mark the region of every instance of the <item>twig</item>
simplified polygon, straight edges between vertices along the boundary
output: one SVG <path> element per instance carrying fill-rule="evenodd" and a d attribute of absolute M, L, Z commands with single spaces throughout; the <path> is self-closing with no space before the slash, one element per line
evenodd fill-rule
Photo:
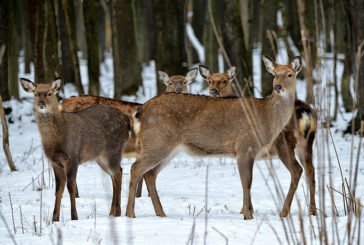
<path fill-rule="evenodd" d="M 225 242 L 226 245 L 228 245 L 228 240 L 227 236 L 223 234 L 223 233 L 216 228 L 214 227 L 211 228 L 214 230 L 224 238 Z"/>
<path fill-rule="evenodd" d="M 17 244 L 17 243 L 14 236 L 11 232 L 10 228 L 7 223 L 5 218 L 1 210 L 0 211 L 0 216 L 5 226 L 7 231 L 8 231 L 10 237 L 15 245 Z"/>
<path fill-rule="evenodd" d="M 205 222 L 204 241 L 204 245 L 206 245 L 207 232 L 208 218 L 208 181 L 209 169 L 209 165 L 208 163 L 206 167 L 206 171 L 205 188 L 205 210 L 206 208 L 205 217 Z"/>
<path fill-rule="evenodd" d="M 9 195 L 10 204 L 11 208 L 12 218 L 14 233 L 16 234 L 15 222 L 14 217 L 13 206 L 11 196 L 9 191 L 8 195 Z"/>
<path fill-rule="evenodd" d="M 195 232 L 195 229 L 196 221 L 194 216 L 193 221 L 193 222 L 191 230 L 190 235 L 186 243 L 187 245 L 189 244 L 193 245 L 194 236 Z"/>
<path fill-rule="evenodd" d="M 22 209 L 20 204 L 20 220 L 21 222 L 22 234 L 24 234 L 24 229 L 23 220 Z"/>
<path fill-rule="evenodd" d="M 329 187 L 329 188 L 343 196 L 345 196 L 343 197 L 349 200 L 350 201 L 354 201 L 349 197 L 348 197 L 341 192 L 332 187 Z M 359 206 L 363 208 L 364 206 L 363 204 L 359 203 L 358 204 Z"/>
<path fill-rule="evenodd" d="M 32 181 L 21 190 L 24 191 L 29 187 L 29 186 L 33 184 L 34 186 L 34 181 L 37 180 L 41 175 L 42 177 L 42 175 L 44 171 L 42 171 L 36 178 L 32 178 Z M 46 172 L 48 169 L 45 169 Z"/>

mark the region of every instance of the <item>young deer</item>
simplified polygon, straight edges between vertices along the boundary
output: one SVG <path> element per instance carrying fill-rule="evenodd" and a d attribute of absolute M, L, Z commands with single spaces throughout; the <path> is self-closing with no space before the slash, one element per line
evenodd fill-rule
<path fill-rule="evenodd" d="M 197 68 L 194 68 L 189 71 L 186 75 L 187 76 L 178 75 L 174 75 L 170 77 L 169 77 L 167 73 L 162 71 L 158 71 L 158 75 L 160 80 L 166 85 L 166 92 L 184 93 L 188 93 L 189 91 L 188 86 L 196 77 L 198 72 Z"/>
<path fill-rule="evenodd" d="M 216 98 L 203 96 L 168 93 L 160 95 L 148 101 L 140 108 L 135 116 L 135 130 L 141 149 L 141 155 L 132 166 L 131 171 L 128 202 L 126 212 L 127 217 L 135 217 L 134 209 L 136 189 L 137 184 L 144 175 L 157 216 L 165 216 L 156 189 L 156 178 L 158 173 L 181 148 L 185 149 L 190 153 L 203 156 L 210 155 L 236 156 L 244 196 L 242 212 L 245 219 L 253 219 L 253 210 L 250 193 L 254 160 L 257 155 L 270 149 L 273 143 L 290 119 L 294 109 L 296 82 L 296 75 L 301 69 L 301 57 L 295 57 L 289 65 L 279 65 L 266 56 L 265 61 L 269 71 L 275 74 L 273 82 L 273 93 L 265 99 L 243 98 Z M 284 161 L 290 163 L 291 185 L 280 216 L 285 216 L 289 213 L 292 200 L 298 184 L 302 170 L 299 164 L 295 161 Z M 285 157 L 290 158 L 287 154 Z"/>
<path fill-rule="evenodd" d="M 308 104 L 299 100 L 295 100 L 295 108 L 292 117 L 272 146 L 271 155 L 278 155 L 278 156 L 290 171 L 291 161 L 296 161 L 295 150 L 296 148 L 299 159 L 305 170 L 310 190 L 310 202 L 309 211 L 311 215 L 316 215 L 315 190 L 315 173 L 312 161 L 312 149 L 317 127 L 317 118 L 315 110 Z M 212 73 L 206 66 L 200 65 L 199 70 L 202 77 L 208 82 L 209 94 L 214 97 L 234 97 L 235 93 L 233 92 L 232 81 L 236 74 L 236 67 L 232 67 L 224 73 Z M 289 158 L 284 156 L 290 156 Z"/>
<path fill-rule="evenodd" d="M 56 185 L 55 196 L 56 196 L 52 221 L 59 221 L 61 200 L 64 190 L 66 182 L 70 196 L 71 206 L 71 217 L 73 221 L 78 219 L 75 200 L 76 194 L 76 178 L 78 165 L 87 161 L 95 160 L 102 169 L 112 177 L 113 193 L 110 215 L 117 216 L 121 216 L 120 202 L 121 196 L 122 170 L 120 166 L 121 157 L 120 153 L 125 143 L 129 136 L 130 127 L 128 117 L 116 109 L 102 105 L 98 105 L 76 112 L 68 113 L 59 111 L 56 95 L 62 87 L 62 82 L 60 78 L 56 79 L 50 84 L 36 84 L 27 79 L 21 78 L 20 81 L 24 91 L 33 93 L 35 97 L 34 102 L 35 115 L 37 124 L 45 154 L 51 163 L 55 175 Z"/>

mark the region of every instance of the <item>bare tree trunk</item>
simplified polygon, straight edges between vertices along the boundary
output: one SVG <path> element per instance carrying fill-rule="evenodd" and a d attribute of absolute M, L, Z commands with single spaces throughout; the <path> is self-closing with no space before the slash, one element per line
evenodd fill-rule
<path fill-rule="evenodd" d="M 28 74 L 31 72 L 30 67 L 30 65 L 32 57 L 32 39 L 29 37 L 31 36 L 30 31 L 30 17 L 28 9 L 28 1 L 26 1 L 18 0 L 19 6 L 20 15 L 21 23 L 21 38 L 22 46 L 24 53 L 24 72 Z"/>
<path fill-rule="evenodd" d="M 99 60 L 99 43 L 98 22 L 99 18 L 98 15 L 98 11 L 101 6 L 98 0 L 84 0 L 83 3 L 84 20 L 85 24 L 85 28 L 87 47 L 88 75 L 89 81 L 89 94 L 95 95 L 99 95 L 100 89 L 99 79 L 100 73 Z"/>
<path fill-rule="evenodd" d="M 185 74 L 187 70 L 186 63 L 187 59 L 185 49 L 185 34 L 184 27 L 185 29 L 184 20 L 184 11 L 185 1 L 183 0 L 174 1 L 164 0 L 154 0 L 154 7 L 156 30 L 156 66 L 157 70 L 163 70 L 170 74 Z M 161 92 L 165 90 L 163 84 L 157 81 L 158 92 Z"/>
<path fill-rule="evenodd" d="M 131 94 L 135 94 L 141 84 L 141 68 L 138 60 L 138 56 L 136 38 L 134 27 L 134 23 L 132 7 L 132 0 L 111 0 L 112 35 L 113 45 L 114 75 L 114 98 L 120 98 L 124 94 L 130 95 Z"/>
<path fill-rule="evenodd" d="M 236 66 L 238 71 L 237 75 L 237 79 L 242 87 L 244 96 L 250 96 L 253 94 L 252 73 L 252 56 L 251 49 L 245 46 L 245 42 L 243 30 L 241 22 L 239 7 L 239 2 L 237 1 L 224 0 L 222 3 L 222 10 L 224 10 L 222 17 L 221 26 L 223 42 L 226 52 L 230 60 L 231 64 Z"/>
<path fill-rule="evenodd" d="M 5 13 L 6 15 L 6 29 L 7 27 L 6 36 L 6 47 L 7 47 L 6 51 L 7 57 L 6 55 L 7 60 L 8 68 L 7 66 L 8 72 L 8 81 L 7 79 L 9 92 L 10 97 L 14 97 L 18 99 L 19 98 L 18 81 L 18 52 L 19 40 L 17 37 L 16 28 L 17 24 L 16 21 L 19 17 L 17 15 L 18 11 L 16 11 L 17 7 L 16 5 L 16 1 L 7 1 L 7 9 Z"/>
<path fill-rule="evenodd" d="M 207 14 L 205 18 L 203 40 L 203 44 L 205 48 L 205 64 L 209 67 L 211 71 L 217 72 L 219 67 L 218 66 L 218 43 L 214 34 L 211 21 L 208 15 Z M 215 18 L 215 22 L 219 22 L 218 17 L 220 17 L 217 10 L 216 4 L 217 4 L 216 0 L 209 0 L 212 7 L 213 14 L 211 15 Z M 204 84 L 204 86 L 207 85 L 208 84 Z M 218 25 L 216 25 L 217 27 L 218 29 Z"/>
<path fill-rule="evenodd" d="M 267 55 L 275 59 L 277 54 L 277 46 L 275 40 L 270 36 L 272 32 L 278 33 L 277 32 L 277 2 L 272 0 L 270 1 L 263 1 L 261 3 L 261 11 L 262 33 L 262 55 Z M 262 96 L 265 97 L 269 95 L 272 91 L 271 75 L 266 71 L 265 66 L 260 58 L 261 69 L 262 73 L 261 76 L 261 88 Z"/>
<path fill-rule="evenodd" d="M 135 16 L 136 36 L 138 51 L 139 62 L 142 64 L 150 61 L 155 58 L 155 28 L 153 6 L 153 1 L 147 0 L 140 0 L 134 2 L 134 8 L 135 8 L 134 12 Z"/>
<path fill-rule="evenodd" d="M 358 110 L 355 119 L 354 123 L 350 121 L 349 127 L 354 131 L 358 131 L 363 123 L 364 119 L 364 54 L 364 14 L 362 10 L 364 9 L 364 0 L 350 0 L 350 7 L 351 25 L 353 38 L 352 53 L 353 64 L 355 64 L 353 74 L 354 72 L 355 82 L 358 84 L 355 84 L 355 88 L 357 100 L 357 106 Z M 354 125 L 354 127 L 350 126 Z"/>
<path fill-rule="evenodd" d="M 0 62 L 0 95 L 3 96 L 4 100 L 9 100 L 10 98 L 8 87 L 8 74 L 7 49 L 7 45 L 6 47 L 7 41 L 6 42 L 7 35 L 7 31 L 6 26 L 7 28 L 6 15 L 6 7 L 7 1 L 0 1 L 0 24 L 1 22 L 0 29 L 0 45 L 2 52 L 2 56 L 1 58 L 2 62 Z"/>
<path fill-rule="evenodd" d="M 3 137 L 3 148 L 5 155 L 7 159 L 8 165 L 11 171 L 15 171 L 17 170 L 13 161 L 12 156 L 10 151 L 9 142 L 9 135 L 8 128 L 7 124 L 4 110 L 3 105 L 2 97 L 0 94 L 0 116 L 2 124 Z"/>
<path fill-rule="evenodd" d="M 313 88 L 314 82 L 313 73 L 313 69 L 315 65 L 316 48 L 314 34 L 315 34 L 314 23 L 315 18 L 311 16 L 313 11 L 306 8 L 308 7 L 312 8 L 313 4 L 311 2 L 309 3 L 304 0 L 297 0 L 299 18 L 301 30 L 301 39 L 303 46 L 303 56 L 306 64 L 306 68 L 304 69 L 304 73 L 306 78 L 307 84 L 307 91 L 306 102 L 313 104 L 315 100 L 314 95 Z"/>
<path fill-rule="evenodd" d="M 65 19 L 65 24 L 67 32 L 68 40 L 69 45 L 70 45 L 69 49 L 71 54 L 71 62 L 75 69 L 75 75 L 74 80 L 78 91 L 80 95 L 84 94 L 84 91 L 81 80 L 79 62 L 77 52 L 77 41 L 75 37 L 75 31 L 74 27 L 72 23 L 71 15 L 72 7 L 72 1 L 70 0 L 62 0 L 62 7 Z"/>

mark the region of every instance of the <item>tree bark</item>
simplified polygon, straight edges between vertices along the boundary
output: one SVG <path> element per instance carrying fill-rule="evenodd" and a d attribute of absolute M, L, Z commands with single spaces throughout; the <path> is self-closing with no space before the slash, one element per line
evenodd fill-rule
<path fill-rule="evenodd" d="M 9 167 L 11 171 L 16 171 L 16 168 L 14 163 L 12 157 L 10 150 L 9 143 L 9 135 L 7 123 L 2 101 L 2 97 L 0 94 L 0 116 L 2 124 L 3 137 L 3 148 L 8 164 Z"/>
<path fill-rule="evenodd" d="M 77 42 L 75 34 L 76 33 L 74 27 L 71 17 L 72 11 L 72 2 L 74 1 L 68 0 L 62 0 L 62 7 L 65 19 L 65 23 L 68 39 L 69 48 L 71 56 L 71 60 L 70 60 L 75 70 L 74 79 L 78 92 L 80 95 L 84 94 L 84 91 L 81 80 L 79 62 L 77 52 Z"/>
<path fill-rule="evenodd" d="M 156 70 L 163 70 L 170 74 L 180 74 L 184 75 L 187 71 L 186 63 L 187 59 L 185 49 L 185 38 L 184 11 L 185 1 L 183 0 L 172 1 L 166 0 L 154 0 L 154 7 L 156 31 Z M 165 86 L 157 80 L 157 87 L 159 93 L 165 90 Z"/>
<path fill-rule="evenodd" d="M 273 32 L 277 33 L 277 10 L 278 10 L 277 6 L 277 2 L 273 0 L 263 0 L 261 3 L 261 11 L 262 33 L 262 55 L 266 55 L 274 58 L 275 60 L 277 53 L 277 46 L 276 41 L 270 34 L 273 30 Z M 265 97 L 272 93 L 272 75 L 266 71 L 265 66 L 260 58 L 261 70 L 261 88 L 262 96 Z"/>
<path fill-rule="evenodd" d="M 141 84 L 141 68 L 138 60 L 138 56 L 135 31 L 134 28 L 134 22 L 132 8 L 132 0 L 111 0 L 112 35 L 114 70 L 114 98 L 120 98 L 124 94 L 130 95 L 136 92 Z"/>
<path fill-rule="evenodd" d="M 10 98 L 8 87 L 8 75 L 7 48 L 7 40 L 6 42 L 7 34 L 7 30 L 6 11 L 6 7 L 7 1 L 0 1 L 0 23 L 2 23 L 0 26 L 0 47 L 2 51 L 3 54 L 1 58 L 2 62 L 0 64 L 0 95 L 3 96 L 4 100 L 9 100 Z"/>
<path fill-rule="evenodd" d="M 352 52 L 352 58 L 354 66 L 354 71 L 353 71 L 355 79 L 355 88 L 357 100 L 357 109 L 356 120 L 353 122 L 356 122 L 353 129 L 356 131 L 359 130 L 364 120 L 364 54 L 364 49 L 363 45 L 364 37 L 364 14 L 362 10 L 364 9 L 364 0 L 350 0 L 350 7 L 351 23 L 353 39 Z"/>
<path fill-rule="evenodd" d="M 211 71 L 216 72 L 218 72 L 218 49 L 219 47 L 215 36 L 212 28 L 212 24 L 208 14 L 206 14 L 204 26 L 203 44 L 205 48 L 205 65 L 207 65 Z M 215 21 L 219 23 L 218 17 L 219 17 L 216 5 L 217 4 L 216 0 L 209 0 L 211 5 L 213 14 L 211 15 L 214 17 Z M 217 29 L 219 26 L 217 23 L 216 25 Z M 207 86 L 206 82 L 203 87 Z"/>
<path fill-rule="evenodd" d="M 314 82 L 313 73 L 313 69 L 315 66 L 316 51 L 315 30 L 315 21 L 314 12 L 312 0 L 307 1 L 303 0 L 297 0 L 298 11 L 299 19 L 301 30 L 301 39 L 303 47 L 303 55 L 306 65 L 304 69 L 304 73 L 306 78 L 307 84 L 306 89 L 307 87 L 307 91 L 306 102 L 312 104 L 313 104 L 315 100 L 314 95 L 313 88 Z"/>
<path fill-rule="evenodd" d="M 98 0 L 83 0 L 83 7 L 85 27 L 86 38 L 87 48 L 87 56 L 89 85 L 89 89 L 88 93 L 92 95 L 99 95 L 100 87 L 99 81 L 100 71 L 99 62 L 100 64 L 99 53 L 99 35 L 98 22 L 99 18 L 98 15 L 98 11 L 101 6 Z"/>
<path fill-rule="evenodd" d="M 235 0 L 223 0 L 222 3 L 222 10 L 224 11 L 222 17 L 221 26 L 223 42 L 224 47 L 232 65 L 237 66 L 237 78 L 243 90 L 241 91 L 244 96 L 249 96 L 253 95 L 252 72 L 252 56 L 251 49 L 245 46 L 244 34 L 241 22 L 239 7 L 239 1 Z"/>

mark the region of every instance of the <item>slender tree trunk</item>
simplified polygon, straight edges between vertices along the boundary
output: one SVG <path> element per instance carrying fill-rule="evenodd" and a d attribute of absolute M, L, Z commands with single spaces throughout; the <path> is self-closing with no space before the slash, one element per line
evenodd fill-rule
<path fill-rule="evenodd" d="M 67 28 L 65 24 L 66 23 L 63 9 L 62 4 L 62 0 L 57 0 L 57 8 L 58 26 L 60 46 L 61 56 L 61 75 L 63 79 L 64 83 L 73 83 L 76 87 L 75 80 L 75 76 L 76 72 L 72 62 L 72 58 L 70 47 L 70 37 L 69 39 Z M 69 18 L 71 18 L 71 22 L 74 27 L 74 22 L 75 16 L 73 3 L 70 8 L 69 14 Z"/>
<path fill-rule="evenodd" d="M 306 65 L 304 72 L 306 78 L 307 84 L 307 91 L 306 102 L 313 104 L 315 100 L 314 95 L 313 88 L 314 82 L 313 73 L 313 69 L 315 66 L 316 49 L 315 38 L 315 23 L 314 10 L 312 9 L 314 5 L 311 0 L 307 1 L 303 0 L 297 0 L 298 12 L 300 22 L 301 32 L 301 39 L 303 46 L 303 55 Z"/>
<path fill-rule="evenodd" d="M 13 161 L 12 156 L 10 151 L 9 140 L 9 133 L 6 118 L 3 106 L 2 96 L 0 94 L 0 117 L 2 125 L 2 131 L 3 137 L 2 145 L 3 143 L 3 148 L 8 164 L 9 167 L 11 171 L 15 171 L 17 170 Z"/>
<path fill-rule="evenodd" d="M 211 21 L 208 14 L 206 14 L 205 21 L 204 25 L 203 44 L 205 48 L 205 64 L 209 67 L 211 71 L 215 72 L 219 72 L 218 61 L 218 44 L 215 36 L 213 30 Z M 216 22 L 214 23 L 219 23 L 219 19 L 220 15 L 218 13 L 216 5 L 217 5 L 217 1 L 215 0 L 209 0 L 212 7 L 212 11 L 213 13 L 212 15 Z M 216 24 L 217 29 L 220 25 Z M 206 82 L 203 86 L 207 86 Z M 207 13 L 206 9 L 205 10 Z"/>
<path fill-rule="evenodd" d="M 28 74 L 32 71 L 30 69 L 30 65 L 32 58 L 32 41 L 30 31 L 30 17 L 28 9 L 28 1 L 26 1 L 18 0 L 19 6 L 19 10 L 21 22 L 21 38 L 22 46 L 24 53 L 24 72 Z"/>
<path fill-rule="evenodd" d="M 350 0 L 350 7 L 351 23 L 353 39 L 352 52 L 352 57 L 354 66 L 354 70 L 353 72 L 356 84 L 355 83 L 355 88 L 357 100 L 357 108 L 358 108 L 355 120 L 354 130 L 356 131 L 360 129 L 363 123 L 364 119 L 364 54 L 364 46 L 362 46 L 364 39 L 364 14 L 362 10 L 364 9 L 364 0 Z M 352 125 L 350 123 L 349 127 Z"/>
<path fill-rule="evenodd" d="M 344 1 L 336 2 L 334 7 L 336 11 L 337 22 L 336 35 L 335 35 L 337 51 L 345 54 L 344 63 L 344 69 L 343 74 L 341 80 L 341 97 L 343 102 L 343 106 L 346 112 L 353 111 L 353 97 L 351 93 L 351 89 L 350 82 L 352 72 L 351 67 L 352 67 L 351 46 L 352 42 L 351 38 L 351 29 L 350 12 L 349 5 L 348 1 Z"/>
<path fill-rule="evenodd" d="M 7 1 L 0 1 L 0 49 L 2 53 L 2 55 L 0 65 L 0 94 L 3 98 L 5 100 L 9 100 L 10 98 L 8 87 L 8 74 L 7 47 L 7 29 L 6 10 L 7 6 L 6 8 Z"/>
<path fill-rule="evenodd" d="M 141 68 L 138 60 L 138 56 L 135 31 L 134 28 L 134 22 L 132 8 L 132 0 L 111 0 L 112 33 L 113 47 L 114 73 L 114 98 L 119 98 L 124 94 L 130 95 L 131 94 L 135 94 L 141 84 Z"/>
<path fill-rule="evenodd" d="M 302 42 L 301 38 L 300 27 L 298 12 L 297 1 L 293 0 L 284 0 L 284 9 L 283 13 L 285 21 L 284 22 L 287 31 L 293 42 L 298 49 L 299 50 L 303 50 Z"/>
<path fill-rule="evenodd" d="M 273 0 L 263 0 L 261 3 L 262 39 L 262 55 L 267 55 L 275 59 L 277 54 L 277 48 L 276 41 L 271 34 L 273 32 L 277 33 L 277 6 L 277 2 Z M 266 71 L 265 66 L 261 58 L 261 69 L 262 73 L 261 76 L 261 80 L 262 96 L 265 97 L 272 93 L 272 88 L 271 75 Z"/>
<path fill-rule="evenodd" d="M 155 58 L 155 28 L 153 6 L 153 1 L 147 0 L 140 0 L 134 2 L 135 10 L 134 9 L 135 16 L 136 36 L 138 51 L 139 63 L 146 63 Z"/>
<path fill-rule="evenodd" d="M 61 73 L 60 69 L 59 56 L 58 47 L 58 43 L 59 37 L 58 39 L 57 25 L 55 9 L 54 0 L 47 0 L 47 13 L 46 17 L 47 27 L 46 34 L 44 38 L 46 39 L 45 43 L 46 47 L 43 55 L 44 55 L 46 70 L 46 82 L 52 81 L 55 77 L 59 77 Z"/>
<path fill-rule="evenodd" d="M 221 26 L 223 42 L 224 47 L 228 56 L 230 60 L 231 65 L 235 65 L 237 68 L 237 79 L 242 87 L 243 91 L 242 91 L 245 96 L 250 96 L 253 94 L 252 73 L 252 56 L 251 49 L 245 46 L 245 42 L 243 30 L 241 22 L 239 7 L 239 2 L 235 0 L 223 0 L 222 3 L 223 17 L 221 22 Z"/>
<path fill-rule="evenodd" d="M 89 82 L 89 94 L 95 95 L 99 95 L 100 87 L 99 81 L 100 71 L 99 65 L 100 61 L 99 56 L 99 35 L 98 22 L 99 18 L 98 15 L 98 11 L 101 6 L 98 0 L 83 0 L 83 10 L 84 14 L 85 28 L 87 47 L 88 74 Z"/>
<path fill-rule="evenodd" d="M 187 70 L 186 64 L 187 60 L 185 49 L 185 29 L 183 12 L 185 4 L 184 0 L 173 1 L 165 0 L 154 0 L 154 7 L 156 31 L 156 66 L 157 70 L 163 70 L 170 74 L 185 74 Z M 157 82 L 158 93 L 165 90 L 163 84 L 158 81 Z"/>
<path fill-rule="evenodd" d="M 70 60 L 75 69 L 75 73 L 74 80 L 78 91 L 80 95 L 84 94 L 84 90 L 82 85 L 80 73 L 80 69 L 78 57 L 77 52 L 77 41 L 75 35 L 75 31 L 74 27 L 72 23 L 71 15 L 72 11 L 72 1 L 70 0 L 62 0 L 62 7 L 65 19 L 65 24 L 67 32 L 70 53 L 71 55 L 71 60 Z"/>

